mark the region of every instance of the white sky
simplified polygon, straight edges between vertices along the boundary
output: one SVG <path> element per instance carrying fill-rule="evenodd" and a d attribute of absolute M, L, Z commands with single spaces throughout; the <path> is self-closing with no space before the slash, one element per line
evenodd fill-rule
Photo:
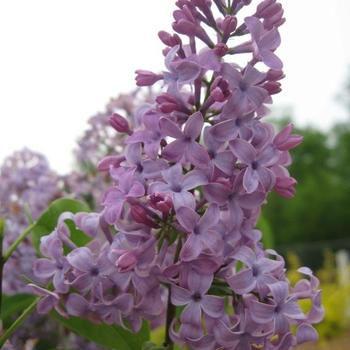
<path fill-rule="evenodd" d="M 134 71 L 139 68 L 159 70 L 163 67 L 161 51 L 162 45 L 157 37 L 158 30 L 170 28 L 174 1 L 164 0 L 135 0 L 131 1 L 101 0 L 0 0 L 0 161 L 14 150 L 27 146 L 45 154 L 54 168 L 62 172 L 69 170 L 72 162 L 71 153 L 77 138 L 85 128 L 87 118 L 103 108 L 111 96 L 134 89 Z M 336 105 L 335 98 L 343 85 L 350 62 L 350 47 L 348 37 L 350 33 L 350 0 L 281 0 L 286 10 L 287 21 L 282 30 L 283 45 L 279 52 L 285 63 L 286 78 L 283 82 L 284 91 L 275 99 L 276 106 L 292 106 L 297 122 L 326 128 L 344 116 L 344 112 Z"/>

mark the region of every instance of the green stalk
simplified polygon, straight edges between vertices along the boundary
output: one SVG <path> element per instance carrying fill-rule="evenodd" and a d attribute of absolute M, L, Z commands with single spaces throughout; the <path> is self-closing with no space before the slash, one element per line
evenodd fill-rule
<path fill-rule="evenodd" d="M 10 337 L 23 322 L 34 310 L 40 298 L 38 296 L 22 313 L 13 323 L 3 334 L 0 338 L 0 349 Z"/>
<path fill-rule="evenodd" d="M 4 254 L 2 259 L 3 265 L 8 260 L 17 248 L 20 243 L 28 236 L 35 226 L 37 224 L 34 222 L 25 229 L 22 233 L 12 244 Z"/>

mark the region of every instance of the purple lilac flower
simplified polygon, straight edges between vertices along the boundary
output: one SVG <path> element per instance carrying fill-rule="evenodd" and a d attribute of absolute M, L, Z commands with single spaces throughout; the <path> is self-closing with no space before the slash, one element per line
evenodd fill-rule
<path fill-rule="evenodd" d="M 132 117 L 110 105 L 112 117 L 110 121 L 118 139 L 118 147 L 99 162 L 99 168 L 112 184 L 104 192 L 100 211 L 89 216 L 82 214 L 69 216 L 77 226 L 91 237 L 92 241 L 85 247 L 72 246 L 66 226 L 65 234 L 58 234 L 64 227 L 60 221 L 56 230 L 48 236 L 61 239 L 69 266 L 65 269 L 63 281 L 67 289 L 60 293 L 56 285 L 42 297 L 57 295 L 63 312 L 101 323 L 116 324 L 137 332 L 145 319 L 152 325 L 167 321 L 165 347 L 174 343 L 197 350 L 238 349 L 290 350 L 293 346 L 318 338 L 313 325 L 321 321 L 324 313 L 318 281 L 306 267 L 299 271 L 305 276 L 293 287 L 287 279 L 284 260 L 277 252 L 264 249 L 261 240 L 263 233 L 255 228 L 263 206 L 272 190 L 287 198 L 294 196 L 296 180 L 287 172 L 292 160 L 289 151 L 299 144 L 303 138 L 292 134 L 291 124 L 278 133 L 264 120 L 274 95 L 281 91 L 282 63 L 276 53 L 280 42 L 279 27 L 284 22 L 282 5 L 276 0 L 264 0 L 250 12 L 250 0 L 239 0 L 226 3 L 220 0 L 178 0 L 172 27 L 176 33 L 159 32 L 159 37 L 164 44 L 165 70 L 155 73 L 145 70 L 137 71 L 136 81 L 138 86 L 151 86 L 156 83 L 160 91 L 134 112 Z M 305 314 L 298 308 L 298 301 L 311 300 L 311 309 Z M 246 55 L 245 65 L 239 66 L 232 58 L 242 54 Z M 47 307 L 56 307 L 56 298 L 52 297 Z M 130 110 L 131 101 L 127 98 L 126 104 Z M 248 15 L 241 15 L 243 7 Z M 40 251 L 45 255 L 45 244 Z M 107 135 L 101 144 L 108 141 Z"/>

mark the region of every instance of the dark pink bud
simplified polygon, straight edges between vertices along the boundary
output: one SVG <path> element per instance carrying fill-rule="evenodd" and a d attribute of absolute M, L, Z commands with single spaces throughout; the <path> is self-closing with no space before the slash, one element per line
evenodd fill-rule
<path fill-rule="evenodd" d="M 282 151 L 287 151 L 297 146 L 303 141 L 303 137 L 299 135 L 291 135 L 292 130 L 294 125 L 290 123 L 280 132 L 276 135 L 273 141 L 273 143 L 276 147 L 278 149 Z"/>
<path fill-rule="evenodd" d="M 136 82 L 137 86 L 151 86 L 161 79 L 163 79 L 163 75 L 154 73 L 150 71 L 142 70 L 137 70 L 136 73 Z"/>
<path fill-rule="evenodd" d="M 166 45 L 172 47 L 179 45 L 181 46 L 182 44 L 181 38 L 176 34 L 172 35 L 164 31 L 160 31 L 158 34 L 159 37 L 162 42 Z"/>
<path fill-rule="evenodd" d="M 180 20 L 173 23 L 173 29 L 177 32 L 191 37 L 195 36 L 197 32 L 197 25 L 185 19 L 180 19 Z"/>
<path fill-rule="evenodd" d="M 237 26 L 237 18 L 233 16 L 226 16 L 221 25 L 223 33 L 223 37 L 222 41 L 226 43 L 230 36 L 236 28 Z"/>
<path fill-rule="evenodd" d="M 98 164 L 97 167 L 98 171 L 108 171 L 112 168 L 116 168 L 119 167 L 121 162 L 125 160 L 125 157 L 123 156 L 107 156 L 101 160 Z"/>
<path fill-rule="evenodd" d="M 224 79 L 220 76 L 219 75 L 214 81 L 211 87 L 211 91 L 210 95 L 213 99 L 214 101 L 219 102 L 224 102 L 231 95 L 231 91 L 229 89 L 229 83 Z"/>
<path fill-rule="evenodd" d="M 122 116 L 117 113 L 113 113 L 113 114 L 109 119 L 109 124 L 117 131 L 123 133 L 130 133 L 130 129 L 128 121 Z"/>
<path fill-rule="evenodd" d="M 161 212 L 165 215 L 168 215 L 173 206 L 171 198 L 169 196 L 159 193 L 155 193 L 150 196 L 150 204 L 152 207 L 153 208 Z"/>
<path fill-rule="evenodd" d="M 263 88 L 266 89 L 269 94 L 269 95 L 273 95 L 278 93 L 282 91 L 280 82 L 270 81 L 262 85 Z"/>
<path fill-rule="evenodd" d="M 282 178 L 278 177 L 276 179 L 276 183 L 274 188 L 277 193 L 283 197 L 287 198 L 291 198 L 295 195 L 296 189 L 295 191 L 295 186 L 297 182 L 294 178 L 290 177 L 286 177 Z"/>
<path fill-rule="evenodd" d="M 139 223 L 145 224 L 147 226 L 151 227 L 155 227 L 157 226 L 148 216 L 146 211 L 142 206 L 138 205 L 133 205 L 131 208 L 131 215 L 134 220 Z"/>

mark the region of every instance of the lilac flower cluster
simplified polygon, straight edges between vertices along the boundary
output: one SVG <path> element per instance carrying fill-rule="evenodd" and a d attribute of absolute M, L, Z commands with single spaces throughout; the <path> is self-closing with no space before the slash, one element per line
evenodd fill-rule
<path fill-rule="evenodd" d="M 133 123 L 117 113 L 110 122 L 124 137 L 124 154 L 109 155 L 99 163 L 99 170 L 108 172 L 114 184 L 104 194 L 101 213 L 62 214 L 55 231 L 41 240 L 42 257 L 35 262 L 34 269 L 37 276 L 52 282 L 54 290 L 32 285 L 33 290 L 42 297 L 37 309 L 44 314 L 54 307 L 64 316 L 73 315 L 104 323 L 131 327 L 137 333 L 144 319 L 154 324 L 166 323 L 165 347 L 171 349 L 173 342 L 195 349 L 252 349 L 287 350 L 298 344 L 317 339 L 317 333 L 312 325 L 321 321 L 323 314 L 318 281 L 307 267 L 298 271 L 305 276 L 295 286 L 291 285 L 286 277 L 284 260 L 276 251 L 263 249 L 260 233 L 255 227 L 262 207 L 272 190 L 287 198 L 294 196 L 296 180 L 289 175 L 287 168 L 291 163 L 289 151 L 303 141 L 300 136 L 292 134 L 292 124 L 276 134 L 272 126 L 263 120 L 273 96 L 281 90 L 279 81 L 283 78 L 282 63 L 275 52 L 280 43 L 278 27 L 284 23 L 282 5 L 275 0 L 263 0 L 251 15 L 242 19 L 239 12 L 250 4 L 251 0 L 178 0 L 173 23 L 174 34 L 160 32 L 159 37 L 166 46 L 164 50 L 166 71 L 158 73 L 142 70 L 136 72 L 138 86 L 150 86 L 161 80 L 163 84 L 162 92 L 156 96 L 154 103 L 138 110 Z M 85 247 L 76 247 L 70 237 L 66 219 L 71 220 L 92 239 Z M 298 303 L 302 300 L 309 300 L 311 307 L 304 313 Z M 242 66 L 228 60 L 238 55 L 246 63 Z"/>
<path fill-rule="evenodd" d="M 100 203 L 103 193 L 111 184 L 110 178 L 104 174 L 97 171 L 97 164 L 103 158 L 111 154 L 121 154 L 124 134 L 116 133 L 111 126 L 110 120 L 113 121 L 113 115 L 124 114 L 131 124 L 135 117 L 135 111 L 141 106 L 151 101 L 152 97 L 151 91 L 145 92 L 138 89 L 128 94 L 121 94 L 115 98 L 111 99 L 106 106 L 105 111 L 99 113 L 91 117 L 88 121 L 88 127 L 77 142 L 77 146 L 74 151 L 75 161 L 75 169 L 64 177 L 65 192 L 75 198 L 86 201 L 93 209 L 100 209 Z"/>
<path fill-rule="evenodd" d="M 0 169 L 0 216 L 6 219 L 4 239 L 4 250 L 7 250 L 20 234 L 30 223 L 30 219 L 35 220 L 50 202 L 61 195 L 59 176 L 51 170 L 47 161 L 43 156 L 27 149 L 23 149 L 6 158 Z M 23 275 L 29 277 L 33 276 L 31 267 L 35 257 L 35 251 L 31 243 L 30 239 L 25 239 L 5 265 L 4 269 L 3 288 L 3 292 L 9 295 L 28 291 L 26 283 L 23 279 Z"/>
<path fill-rule="evenodd" d="M 6 158 L 0 169 L 0 216 L 5 218 L 5 228 L 3 244 L 5 252 L 9 247 L 27 227 L 31 220 L 36 220 L 51 201 L 63 195 L 63 183 L 61 177 L 52 170 L 44 156 L 28 149 L 23 149 Z M 2 292 L 6 295 L 12 295 L 31 292 L 27 285 L 27 279 L 38 280 L 33 274 L 32 267 L 33 263 L 36 259 L 36 253 L 31 241 L 30 237 L 26 237 L 20 244 L 4 266 L 2 285 Z M 59 326 L 56 321 L 49 320 L 41 315 L 33 314 L 11 338 L 11 345 L 5 345 L 10 349 L 33 349 L 37 340 L 48 340 L 52 343 L 64 345 L 57 334 Z M 71 349 L 80 349 L 82 343 L 84 348 L 101 349 L 74 335 L 66 344 Z"/>

